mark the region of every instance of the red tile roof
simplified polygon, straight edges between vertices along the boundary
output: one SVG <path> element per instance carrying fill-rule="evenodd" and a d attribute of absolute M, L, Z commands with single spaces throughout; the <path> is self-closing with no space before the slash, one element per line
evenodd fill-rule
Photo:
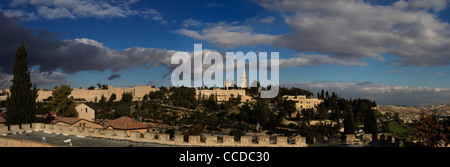
<path fill-rule="evenodd" d="M 81 120 L 81 118 L 71 118 L 56 116 L 54 120 L 50 123 L 54 124 L 58 122 L 63 122 L 71 125 Z"/>
<path fill-rule="evenodd" d="M 66 123 L 72 125 L 78 122 L 79 121 L 84 120 L 90 122 L 95 123 L 97 122 L 94 122 L 80 118 L 72 118 L 64 117 L 56 116 L 54 120 L 53 119 L 51 123 L 54 124 L 60 122 Z"/>
<path fill-rule="evenodd" d="M 124 116 L 117 119 L 113 120 L 109 122 L 104 125 L 104 128 L 112 127 L 113 129 L 124 130 L 143 129 L 147 129 L 149 126 L 147 124 L 137 121 L 136 121 L 129 117 Z"/>

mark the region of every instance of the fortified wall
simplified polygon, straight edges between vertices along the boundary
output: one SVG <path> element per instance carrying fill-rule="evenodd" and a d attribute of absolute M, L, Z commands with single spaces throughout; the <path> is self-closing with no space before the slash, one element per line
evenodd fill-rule
<path fill-rule="evenodd" d="M 45 143 L 41 143 L 30 141 L 14 139 L 2 138 L 0 136 L 0 147 L 56 147 L 50 144 Z"/>
<path fill-rule="evenodd" d="M 83 89 L 73 89 L 69 97 L 71 96 L 75 99 L 83 99 L 87 101 L 88 102 L 93 102 L 97 99 L 98 102 L 101 98 L 103 96 L 107 99 L 108 99 L 113 95 L 111 94 L 115 94 L 117 98 L 116 101 L 120 101 L 122 98 L 122 94 L 125 93 L 132 93 L 133 97 L 133 100 L 137 101 L 138 100 L 142 100 L 144 95 L 149 93 L 150 92 L 156 91 L 160 90 L 157 88 L 153 88 L 150 86 L 137 86 L 130 88 L 122 88 L 109 86 L 108 89 L 97 89 L 93 90 Z M 52 90 L 39 90 L 38 93 L 37 101 L 42 101 L 46 99 L 51 96 L 52 96 Z M 0 95 L 0 99 L 1 101 L 1 97 Z"/>
<path fill-rule="evenodd" d="M 117 140 L 126 140 L 138 142 L 145 142 L 178 146 L 195 146 L 214 147 L 218 146 L 235 147 L 305 147 L 307 146 L 305 137 L 298 136 L 291 138 L 279 136 L 269 136 L 265 135 L 255 136 L 241 136 L 240 141 L 236 141 L 234 136 L 209 136 L 191 135 L 186 138 L 180 134 L 175 134 L 170 138 L 170 134 L 158 132 L 159 131 L 151 132 L 146 132 L 142 133 L 134 131 L 116 130 L 97 128 L 89 128 L 75 127 L 63 125 L 56 125 L 40 123 L 33 123 L 31 129 L 29 124 L 22 124 L 21 128 L 17 125 L 11 125 L 9 132 L 7 126 L 0 126 L 0 134 L 15 133 L 29 131 L 42 131 L 48 133 L 53 133 L 57 134 L 90 137 Z"/>

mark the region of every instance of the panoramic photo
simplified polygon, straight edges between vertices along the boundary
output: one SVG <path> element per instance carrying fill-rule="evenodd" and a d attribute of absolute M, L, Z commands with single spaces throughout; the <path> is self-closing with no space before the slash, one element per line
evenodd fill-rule
<path fill-rule="evenodd" d="M 0 5 L 0 147 L 157 147 L 161 150 L 175 148 L 182 149 L 169 158 L 177 162 L 200 161 L 206 164 L 216 161 L 256 161 L 267 162 L 282 155 L 273 153 L 280 149 L 294 151 L 309 148 L 337 147 L 344 149 L 351 147 L 449 147 L 450 129 L 450 0 L 204 0 L 194 1 L 172 0 L 157 1 L 127 0 L 1 0 Z M 218 148 L 219 153 L 202 148 Z"/>

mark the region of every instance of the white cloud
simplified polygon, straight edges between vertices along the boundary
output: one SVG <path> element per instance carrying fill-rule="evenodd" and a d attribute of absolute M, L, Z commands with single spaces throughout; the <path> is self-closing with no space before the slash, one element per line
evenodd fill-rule
<path fill-rule="evenodd" d="M 31 81 L 39 86 L 47 85 L 60 84 L 67 84 L 71 82 L 67 79 L 70 77 L 66 74 L 59 72 L 41 72 L 38 70 L 32 70 L 30 74 Z"/>
<path fill-rule="evenodd" d="M 259 21 L 259 22 L 264 23 L 273 23 L 273 22 L 275 18 L 273 16 L 269 16 L 269 17 L 264 18 Z"/>
<path fill-rule="evenodd" d="M 219 3 L 213 2 L 212 3 L 208 3 L 206 7 L 209 8 L 219 8 L 224 6 L 224 5 Z"/>
<path fill-rule="evenodd" d="M 215 45 L 225 48 L 230 48 L 240 46 L 248 46 L 262 44 L 268 45 L 272 45 L 276 40 L 280 38 L 280 36 L 275 35 L 261 34 L 257 34 L 253 33 L 251 27 L 243 25 L 237 25 L 237 22 L 228 23 L 224 22 L 220 22 L 204 28 L 200 32 L 192 30 L 184 29 L 180 29 L 175 31 L 176 33 L 187 36 L 192 38 L 201 40 L 205 40 Z"/>
<path fill-rule="evenodd" d="M 290 49 L 300 53 L 314 51 L 338 60 L 354 62 L 363 60 L 367 58 L 398 66 L 435 66 L 450 65 L 450 30 L 450 25 L 440 20 L 436 13 L 430 13 L 429 10 L 438 11 L 445 9 L 447 5 L 446 1 L 415 0 L 395 3 L 391 5 L 374 5 L 358 0 L 325 0 L 321 1 L 311 0 L 296 1 L 292 0 L 260 0 L 258 4 L 268 9 L 278 11 L 284 15 L 285 21 L 291 28 L 292 33 L 279 35 L 261 34 L 252 32 L 252 27 L 245 25 L 241 25 L 237 22 L 227 23 L 221 22 L 203 27 L 200 31 L 189 29 L 181 29 L 174 32 L 196 39 L 206 41 L 223 48 L 231 48 L 241 46 L 249 46 L 262 44 Z M 383 58 L 385 54 L 397 57 L 397 59 L 388 61 Z M 303 59 L 298 58 L 293 60 L 302 61 Z"/>
<path fill-rule="evenodd" d="M 35 84 L 40 87 L 45 86 L 52 86 L 58 84 L 67 84 L 71 82 L 67 79 L 70 77 L 66 74 L 59 72 L 41 72 L 38 70 L 32 70 L 30 73 L 30 78 L 32 83 Z M 13 79 L 13 75 L 8 74 L 0 72 L 0 90 L 2 90 L 9 89 L 12 84 L 11 80 Z"/>
<path fill-rule="evenodd" d="M 70 11 L 65 8 L 61 8 L 61 7 L 51 9 L 45 6 L 42 6 L 38 7 L 38 13 L 41 17 L 49 19 L 66 18 L 74 19 L 76 18 Z"/>
<path fill-rule="evenodd" d="M 163 14 L 159 12 L 155 9 L 149 9 L 147 10 L 141 11 L 141 14 L 143 18 L 147 19 L 151 19 L 153 20 L 161 22 L 159 23 L 165 25 L 167 24 L 167 21 L 163 18 Z"/>
<path fill-rule="evenodd" d="M 12 84 L 11 80 L 13 79 L 13 75 L 11 75 L 4 73 L 0 72 L 0 90 L 9 89 Z"/>
<path fill-rule="evenodd" d="M 190 19 L 184 20 L 183 23 L 183 27 L 187 28 L 190 27 L 196 28 L 201 27 L 205 25 L 206 24 L 201 21 L 195 20 L 191 18 Z"/>
<path fill-rule="evenodd" d="M 279 64 L 280 68 L 293 67 L 297 67 L 316 66 L 326 64 L 335 64 L 343 66 L 365 66 L 368 64 L 358 61 L 360 60 L 347 60 L 339 58 L 332 57 L 325 55 L 298 55 L 298 57 L 291 58 L 287 59 L 281 59 L 279 60 Z"/>
<path fill-rule="evenodd" d="M 26 12 L 22 10 L 13 10 L 9 9 L 5 10 L 0 9 L 0 11 L 2 11 L 6 17 L 15 18 L 19 18 L 24 21 L 38 20 L 38 16 L 35 13 L 31 12 Z"/>
<path fill-rule="evenodd" d="M 448 23 L 441 21 L 435 13 L 428 12 L 429 8 L 437 11 L 446 8 L 444 1 L 422 1 L 425 3 L 419 3 L 419 1 L 409 1 L 407 5 L 407 9 L 401 7 L 400 2 L 391 6 L 374 5 L 358 0 L 324 0 L 320 1 L 310 0 L 295 1 L 293 0 L 260 0 L 259 2 L 264 8 L 272 10 L 278 11 L 284 15 L 286 23 L 291 27 L 292 33 L 284 35 L 274 42 L 274 46 L 278 46 L 290 49 L 299 52 L 304 52 L 313 51 L 335 56 L 345 59 L 360 59 L 369 58 L 380 61 L 385 61 L 382 55 L 387 54 L 395 56 L 399 58 L 390 63 L 394 63 L 401 66 L 438 66 L 450 64 L 449 54 L 450 56 L 450 36 Z M 408 6 L 416 4 L 413 11 Z"/>
<path fill-rule="evenodd" d="M 400 2 L 385 6 L 379 5 L 372 5 L 363 1 L 355 0 L 325 0 L 321 1 L 311 0 L 296 1 L 292 0 L 260 0 L 259 4 L 267 9 L 278 11 L 284 16 L 284 20 L 290 27 L 293 33 L 277 35 L 254 33 L 251 27 L 237 22 L 227 23 L 221 22 L 203 26 L 201 30 L 188 29 L 189 25 L 201 25 L 199 21 L 186 20 L 185 29 L 180 29 L 174 32 L 196 39 L 206 41 L 223 48 L 258 45 L 260 44 L 290 49 L 300 53 L 314 51 L 335 59 L 352 62 L 361 61 L 367 58 L 398 66 L 441 66 L 450 64 L 450 30 L 450 25 L 440 20 L 435 12 L 430 14 L 429 10 L 439 11 L 445 9 L 447 3 L 443 1 L 408 1 L 405 8 Z M 388 61 L 383 58 L 385 54 L 397 57 L 397 59 Z M 303 59 L 298 58 L 293 60 L 302 61 Z M 268 22 L 272 19 L 268 18 Z"/>
<path fill-rule="evenodd" d="M 444 76 L 446 74 L 442 73 L 433 73 L 436 75 L 440 76 Z"/>
<path fill-rule="evenodd" d="M 447 8 L 447 6 L 448 0 L 411 0 L 407 1 L 401 0 L 394 3 L 394 6 L 398 7 L 402 9 L 412 9 L 416 10 L 418 9 L 433 10 L 434 12 L 438 12 Z"/>
<path fill-rule="evenodd" d="M 28 0 L 13 0 L 10 2 L 10 6 L 16 7 L 14 6 L 22 5 L 28 2 Z"/>
<path fill-rule="evenodd" d="M 48 19 L 54 19 L 67 18 L 71 19 L 84 18 L 96 18 L 100 19 L 105 18 L 125 18 L 131 16 L 142 16 L 143 18 L 150 19 L 157 21 L 162 24 L 167 24 L 167 21 L 163 19 L 163 14 L 159 12 L 155 9 L 150 9 L 134 10 L 129 7 L 137 2 L 137 0 L 126 1 L 124 0 L 99 1 L 87 0 L 69 0 L 71 1 L 63 0 L 13 0 L 10 4 L 10 6 L 15 8 L 14 11 L 18 7 L 24 7 L 31 6 L 36 8 L 36 12 L 31 11 L 27 13 L 36 14 L 36 17 L 40 17 Z M 23 20 L 27 21 L 28 20 L 26 16 L 19 16 Z"/>

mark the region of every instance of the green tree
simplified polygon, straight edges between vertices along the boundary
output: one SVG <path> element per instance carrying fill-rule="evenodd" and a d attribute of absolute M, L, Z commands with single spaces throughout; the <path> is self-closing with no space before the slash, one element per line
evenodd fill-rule
<path fill-rule="evenodd" d="M 52 107 L 53 110 L 57 112 L 57 116 L 58 115 L 65 117 L 76 117 L 77 115 L 76 111 L 75 110 L 75 105 L 73 97 L 69 97 L 70 93 L 71 95 L 72 90 L 69 85 L 63 85 L 65 84 L 61 85 L 59 86 L 61 87 L 55 86 L 52 93 L 53 98 L 51 103 Z"/>
<path fill-rule="evenodd" d="M 369 133 L 373 134 L 377 133 L 377 122 L 375 116 L 375 111 L 371 109 L 369 110 L 367 110 L 365 114 L 364 125 L 364 131 L 365 133 Z"/>
<path fill-rule="evenodd" d="M 329 112 L 328 114 L 328 110 L 324 105 L 324 103 L 322 103 L 318 106 L 317 111 L 317 118 L 321 120 L 324 120 L 328 118 Z"/>
<path fill-rule="evenodd" d="M 314 113 L 313 109 L 302 109 L 301 112 L 303 122 L 307 123 L 305 124 L 310 124 L 310 122 L 313 118 Z"/>
<path fill-rule="evenodd" d="M 152 99 L 157 99 L 162 100 L 166 99 L 166 93 L 168 93 L 164 91 L 166 90 L 161 90 L 157 91 L 149 92 L 148 96 L 146 97 Z"/>
<path fill-rule="evenodd" d="M 53 98 L 54 97 L 50 96 L 42 101 L 46 102 L 51 102 Z"/>
<path fill-rule="evenodd" d="M 117 98 L 116 94 L 113 93 L 110 98 L 109 97 L 108 104 L 110 104 L 111 105 Z"/>
<path fill-rule="evenodd" d="M 207 111 L 212 112 L 218 111 L 219 110 L 219 106 L 216 100 L 216 96 L 214 95 L 210 95 L 208 99 L 209 100 L 204 100 L 203 102 L 205 107 Z"/>
<path fill-rule="evenodd" d="M 354 134 L 355 130 L 355 123 L 353 119 L 353 112 L 351 111 L 344 111 L 344 133 L 347 134 Z"/>
<path fill-rule="evenodd" d="M 27 56 L 27 52 L 24 45 L 24 38 L 22 44 L 16 51 L 15 60 L 13 67 L 13 77 L 12 84 L 10 88 L 11 92 L 11 96 L 7 96 L 7 103 L 6 101 L 8 111 L 6 115 L 8 125 L 17 124 L 28 123 L 32 123 L 35 117 L 36 110 L 36 106 L 37 90 L 36 85 L 33 86 L 30 77 L 30 71 L 28 68 Z"/>
<path fill-rule="evenodd" d="M 107 90 L 108 89 L 108 85 L 107 84 L 105 85 L 101 85 L 103 90 Z"/>
<path fill-rule="evenodd" d="M 297 109 L 295 104 L 297 103 L 291 100 L 283 100 L 281 103 L 282 108 L 283 108 L 287 115 L 289 115 L 289 116 L 294 113 L 297 112 Z"/>
<path fill-rule="evenodd" d="M 132 102 L 133 98 L 132 92 L 124 92 L 122 95 L 121 103 L 122 102 L 130 104 Z"/>
<path fill-rule="evenodd" d="M 259 122 L 261 126 L 265 127 L 269 122 L 270 120 L 270 113 L 268 104 L 268 100 L 266 99 L 257 99 L 256 102 L 254 106 L 254 113 L 253 118 L 254 118 L 252 123 L 256 123 Z"/>
<path fill-rule="evenodd" d="M 112 115 L 114 119 L 121 118 L 119 117 L 126 116 L 130 116 L 130 105 L 123 103 L 120 104 L 116 106 L 114 106 L 114 111 L 113 115 Z"/>
<path fill-rule="evenodd" d="M 171 86 L 170 91 L 173 92 L 169 97 L 170 102 L 175 106 L 188 108 L 191 109 L 195 109 L 197 106 L 197 101 L 195 97 L 196 93 L 195 92 L 195 88 L 191 88 L 182 86 L 183 87 L 172 87 Z"/>
<path fill-rule="evenodd" d="M 142 101 L 144 101 L 148 100 L 148 94 L 145 94 L 143 97 Z"/>
<path fill-rule="evenodd" d="M 105 99 L 104 95 L 102 95 L 98 103 L 99 103 L 100 106 L 104 107 L 106 104 L 106 97 Z"/>

